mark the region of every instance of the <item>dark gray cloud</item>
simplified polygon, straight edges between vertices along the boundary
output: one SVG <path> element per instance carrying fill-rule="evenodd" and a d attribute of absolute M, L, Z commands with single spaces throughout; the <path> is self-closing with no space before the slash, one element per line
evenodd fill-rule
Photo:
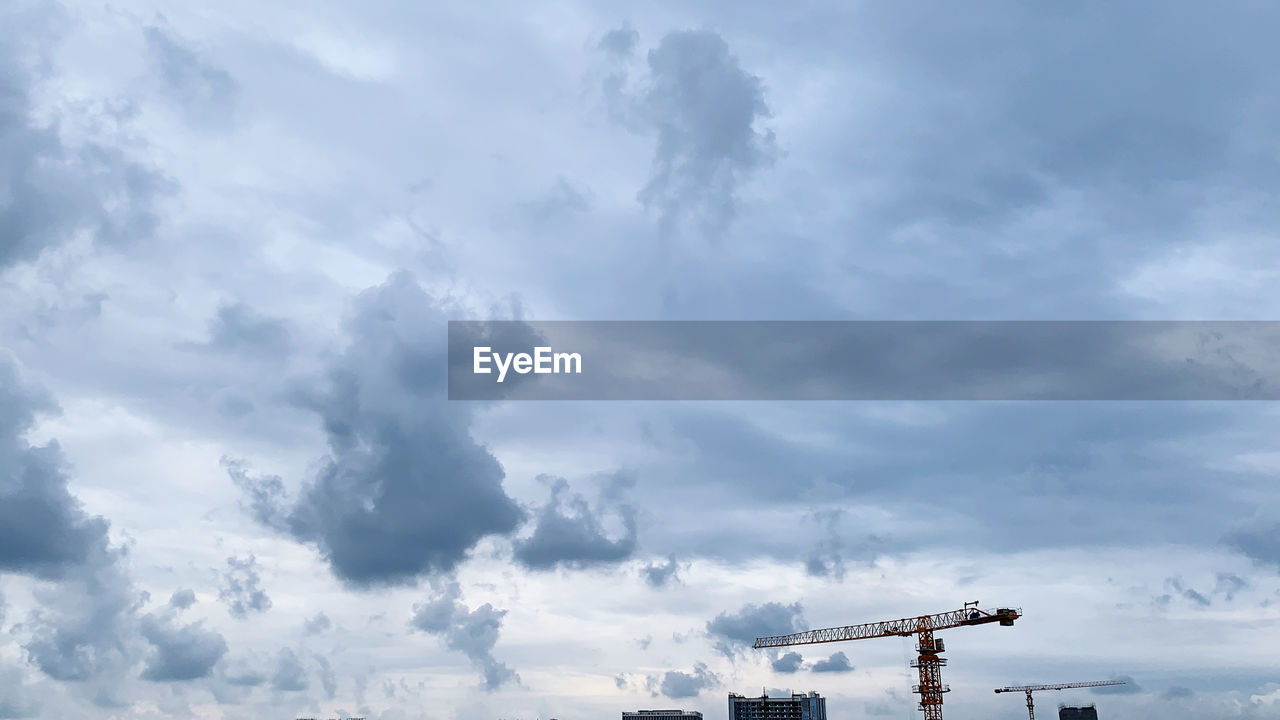
<path fill-rule="evenodd" d="M 109 547 L 107 520 L 86 514 L 69 490 L 64 458 L 56 441 L 34 447 L 22 437 L 33 425 L 37 413 L 54 409 L 51 399 L 22 379 L 16 362 L 0 350 L 0 571 L 22 574 L 56 582 L 35 589 L 37 606 L 23 624 L 30 634 L 24 646 L 28 659 L 51 679 L 82 682 L 120 676 L 134 661 L 137 650 L 133 642 L 135 614 L 142 600 L 122 566 L 123 551 Z"/>
<path fill-rule="evenodd" d="M 355 311 L 346 326 L 352 342 L 333 363 L 323 384 L 298 391 L 298 402 L 321 417 L 331 453 L 322 460 L 320 470 L 290 508 L 278 478 L 251 478 L 235 460 L 227 464 L 228 473 L 245 491 L 254 516 L 270 527 L 286 530 L 298 540 L 315 544 L 340 580 L 357 587 L 410 583 L 423 574 L 451 571 L 483 536 L 511 534 L 524 518 L 522 510 L 503 490 L 504 471 L 490 451 L 470 437 L 471 407 L 445 401 L 445 307 L 424 292 L 409 274 L 401 273 L 356 298 Z"/>
<path fill-rule="evenodd" d="M 179 589 L 172 594 L 169 601 L 169 606 L 176 609 L 185 609 L 195 604 L 197 600 L 193 591 L 189 589 Z"/>
<path fill-rule="evenodd" d="M 837 651 L 828 658 L 816 662 L 812 665 L 811 670 L 818 673 L 837 673 L 850 672 L 854 670 L 847 657 L 843 651 Z"/>
<path fill-rule="evenodd" d="M 1280 569 L 1280 523 L 1261 527 L 1238 530 L 1229 535 L 1227 541 L 1234 548 L 1258 563 Z"/>
<path fill-rule="evenodd" d="M 272 602 L 262 587 L 255 556 L 251 554 L 248 558 L 242 560 L 234 557 L 227 557 L 227 569 L 222 576 L 222 586 L 219 592 L 219 600 L 226 604 L 231 615 L 240 619 L 245 619 L 252 613 L 263 613 L 271 608 Z"/>
<path fill-rule="evenodd" d="M 517 561 L 532 569 L 545 570 L 559 566 L 579 568 L 620 562 L 630 557 L 635 550 L 637 542 L 636 510 L 632 505 L 623 501 L 623 493 L 635 483 L 629 475 L 619 474 L 603 479 L 599 498 L 594 508 L 581 494 L 570 494 L 568 482 L 561 478 L 539 477 L 541 481 L 551 486 L 551 498 L 534 516 L 535 527 L 532 536 L 514 542 L 514 555 Z M 615 516 L 623 527 L 623 535 L 612 540 L 604 526 L 608 516 Z"/>
<path fill-rule="evenodd" d="M 679 582 L 678 572 L 680 568 L 674 553 L 669 555 L 665 563 L 660 564 L 652 563 L 647 564 L 642 570 L 645 581 L 652 587 L 663 587 L 670 583 Z"/>
<path fill-rule="evenodd" d="M 514 671 L 493 657 L 492 651 L 497 642 L 505 610 L 497 610 L 488 602 L 472 610 L 460 601 L 461 591 L 457 582 L 447 582 L 428 602 L 414 604 L 410 625 L 414 629 L 442 637 L 449 648 L 464 653 L 481 672 L 486 690 L 494 690 L 508 682 L 520 682 Z"/>
<path fill-rule="evenodd" d="M 34 85 L 44 80 L 47 68 L 45 56 L 55 36 L 53 10 L 23 13 L 16 9 L 0 15 L 0 144 L 0 182 L 7 190 L 0 199 L 0 271 L 13 264 L 35 259 L 45 248 L 63 243 L 78 231 L 88 232 L 97 242 L 119 245 L 152 234 L 156 219 L 151 206 L 157 195 L 167 189 L 167 184 L 151 171 L 114 149 L 91 143 L 73 147 L 64 143 L 56 124 L 43 124 L 34 117 L 31 95 Z"/>
<path fill-rule="evenodd" d="M 658 213 L 664 234 L 691 220 L 700 231 L 718 236 L 735 217 L 738 187 L 750 174 L 770 164 L 775 154 L 773 131 L 759 129 L 756 124 L 770 116 L 761 79 L 745 71 L 722 37 L 712 31 L 671 31 L 647 56 L 648 73 L 637 97 L 625 96 L 620 75 L 609 76 L 604 91 L 614 104 L 614 112 L 635 128 L 656 138 L 652 175 L 638 196 L 641 202 Z M 638 38 L 624 30 L 612 31 L 601 44 L 606 50 L 629 49 Z"/>
<path fill-rule="evenodd" d="M 612 55 L 622 58 L 630 57 L 634 52 L 639 40 L 639 35 L 635 28 L 625 23 L 620 27 L 609 31 L 601 39 L 598 45 L 600 49 Z"/>
<path fill-rule="evenodd" d="M 654 696 L 660 695 L 673 699 L 679 699 L 695 697 L 705 690 L 718 686 L 721 682 L 718 675 L 710 671 L 704 663 L 696 663 L 691 672 L 673 671 L 668 671 L 659 677 L 651 675 L 647 680 L 647 685 Z"/>
<path fill-rule="evenodd" d="M 305 621 L 304 627 L 305 634 L 312 635 L 323 633 L 332 627 L 332 623 L 325 613 L 321 612 Z"/>
<path fill-rule="evenodd" d="M 231 352 L 263 358 L 278 358 L 289 353 L 292 348 L 292 338 L 288 325 L 282 320 L 264 315 L 241 301 L 221 306 L 210 324 L 210 338 L 205 348 L 225 352 Z"/>
<path fill-rule="evenodd" d="M 806 573 L 812 576 L 831 577 L 838 581 L 843 580 L 845 573 L 844 554 L 844 542 L 838 530 L 838 523 L 843 513 L 838 509 L 816 511 L 812 518 L 817 521 L 822 529 L 822 535 L 805 561 Z"/>
<path fill-rule="evenodd" d="M 788 652 L 773 660 L 771 664 L 773 671 L 786 674 L 796 673 L 801 668 L 803 661 L 803 657 L 799 652 Z"/>
<path fill-rule="evenodd" d="M 300 692 L 308 689 L 309 681 L 305 668 L 295 652 L 288 648 L 284 648 L 279 651 L 275 668 L 270 677 L 270 685 L 273 690 L 288 692 Z"/>
<path fill-rule="evenodd" d="M 230 74 L 206 61 L 184 41 L 169 29 L 155 24 L 142 30 L 151 62 L 155 65 L 164 90 L 172 97 L 186 119 L 196 125 L 225 130 L 232 117 L 240 88 Z"/>
<path fill-rule="evenodd" d="M 106 553 L 108 523 L 103 518 L 87 515 L 69 491 L 63 455 L 56 441 L 33 447 L 22 436 L 34 425 L 36 414 L 57 409 L 48 396 L 23 381 L 16 363 L 0 349 L 0 570 L 51 578 L 62 577 Z"/>
<path fill-rule="evenodd" d="M 202 621 L 179 626 L 171 616 L 148 614 L 140 619 L 141 633 L 152 646 L 152 654 L 148 659 L 142 675 L 144 679 L 159 682 L 188 681 L 208 677 L 212 674 L 214 667 L 227 651 L 227 645 L 221 634 L 204 628 Z"/>
<path fill-rule="evenodd" d="M 1166 700 L 1176 700 L 1189 698 L 1193 696 L 1194 692 L 1188 688 L 1180 686 L 1171 686 L 1160 696 Z"/>
<path fill-rule="evenodd" d="M 758 637 L 786 634 L 805 629 L 802 606 L 798 603 L 787 605 L 775 602 L 762 604 L 746 604 L 736 613 L 723 612 L 707 623 L 706 630 L 716 640 L 715 647 L 725 655 L 731 658 L 737 651 L 751 646 Z"/>

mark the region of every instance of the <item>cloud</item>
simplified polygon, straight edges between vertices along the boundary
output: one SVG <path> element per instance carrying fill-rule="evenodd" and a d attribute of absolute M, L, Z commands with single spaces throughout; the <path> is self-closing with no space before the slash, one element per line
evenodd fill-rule
<path fill-rule="evenodd" d="M 646 582 L 652 587 L 663 587 L 670 583 L 679 581 L 678 573 L 679 567 L 674 553 L 669 555 L 666 563 L 660 565 L 651 563 L 642 568 L 642 573 Z"/>
<path fill-rule="evenodd" d="M 634 52 L 639 40 L 639 34 L 630 24 L 625 23 L 620 27 L 609 31 L 603 36 L 598 44 L 598 48 L 616 57 L 625 58 L 630 57 Z"/>
<path fill-rule="evenodd" d="M 204 629 L 202 621 L 179 626 L 175 624 L 171 617 L 148 613 L 141 618 L 141 633 L 154 649 L 141 676 L 145 679 L 158 682 L 185 681 L 210 677 L 214 667 L 227 651 L 227 645 L 222 635 L 214 631 Z"/>
<path fill-rule="evenodd" d="M 246 493 L 253 516 L 268 527 L 286 531 L 296 539 L 316 545 L 337 577 L 353 587 L 407 584 L 426 574 L 452 571 L 482 537 L 513 533 L 525 516 L 503 489 L 504 471 L 490 451 L 470 437 L 471 407 L 445 400 L 444 373 L 447 361 L 445 307 L 422 290 L 409 274 L 400 273 L 356 298 L 354 314 L 346 324 L 351 344 L 330 366 L 325 381 L 300 391 L 297 402 L 320 416 L 331 451 L 291 508 L 278 477 L 251 478 L 238 460 L 224 463 L 230 476 Z"/>
<path fill-rule="evenodd" d="M 1256 562 L 1280 569 L 1280 523 L 1258 528 L 1237 530 L 1227 537 L 1228 544 Z"/>
<path fill-rule="evenodd" d="M 223 585 L 219 592 L 219 600 L 226 604 L 231 615 L 239 619 L 245 619 L 252 613 L 262 613 L 271 608 L 272 602 L 266 592 L 260 586 L 260 578 L 256 564 L 256 557 L 251 554 L 248 558 L 243 560 L 232 557 L 227 558 L 228 569 L 223 574 Z"/>
<path fill-rule="evenodd" d="M 1232 601 L 1237 593 L 1250 587 L 1249 582 L 1237 575 L 1230 573 L 1217 573 L 1217 582 L 1213 591 L 1215 595 L 1219 594 L 1223 595 L 1228 602 Z"/>
<path fill-rule="evenodd" d="M 811 669 L 813 672 L 824 673 L 835 673 L 850 672 L 854 670 L 844 652 L 838 651 L 826 659 L 815 662 Z"/>
<path fill-rule="evenodd" d="M 2 24 L 17 23 L 4 29 L 0 42 L 0 186 L 7 188 L 0 200 L 0 271 L 17 263 L 33 260 L 46 248 L 68 242 L 78 231 L 88 232 L 96 242 L 120 245 L 151 234 L 157 220 L 151 206 L 156 197 L 167 189 L 167 182 L 115 149 L 90 142 L 74 148 L 64 143 L 55 124 L 43 124 L 36 119 L 31 97 L 31 86 L 45 78 L 47 55 L 55 42 L 53 11 L 23 14 L 6 12 Z"/>
<path fill-rule="evenodd" d="M 88 516 L 68 490 L 68 479 L 64 472 L 65 462 L 60 447 L 53 441 L 41 446 L 31 446 L 21 436 L 33 426 L 37 412 L 47 412 L 57 409 L 50 398 L 21 379 L 17 363 L 0 350 L 0 570 L 51 579 L 62 577 L 102 558 L 107 551 L 107 521 L 100 516 Z"/>
<path fill-rule="evenodd" d="M 757 129 L 756 124 L 770 115 L 760 78 L 744 71 L 724 40 L 712 31 L 669 32 L 647 56 L 648 72 L 644 88 L 634 97 L 626 96 L 621 89 L 622 78 L 611 75 L 606 82 L 606 95 L 614 103 L 614 112 L 632 127 L 657 138 L 650 178 L 637 197 L 646 207 L 657 211 L 664 235 L 690 220 L 703 232 L 717 237 L 735 217 L 738 187 L 748 176 L 771 163 L 776 153 L 772 131 Z M 624 29 L 611 32 L 601 47 L 628 51 L 639 37 Z"/>
<path fill-rule="evenodd" d="M 15 667 L 0 663 L 0 719 L 36 717 L 40 708 L 29 685 L 24 684 L 21 671 Z"/>
<path fill-rule="evenodd" d="M 23 626 L 31 632 L 23 646 L 30 661 L 52 679 L 81 682 L 122 675 L 135 660 L 134 624 L 142 596 L 136 592 L 121 562 L 125 551 L 110 547 L 106 519 L 87 515 L 70 492 L 62 452 L 55 441 L 34 447 L 22 437 L 32 428 L 37 414 L 56 408 L 49 397 L 22 379 L 17 362 L 0 350 L 0 570 L 53 581 L 53 585 L 39 586 L 33 591 L 37 605 Z"/>
<path fill-rule="evenodd" d="M 1171 589 L 1183 597 L 1202 607 L 1208 607 L 1212 602 L 1204 595 L 1190 587 L 1185 586 L 1180 578 L 1170 578 L 1165 582 Z"/>
<path fill-rule="evenodd" d="M 204 347 L 221 352 L 249 354 L 259 358 L 278 358 L 288 354 L 292 348 L 292 337 L 288 325 L 282 320 L 264 315 L 242 302 L 222 305 L 211 322 L 209 330 L 210 338 Z"/>
<path fill-rule="evenodd" d="M 531 537 L 514 542 L 514 554 L 517 561 L 530 569 L 545 570 L 560 566 L 578 568 L 621 562 L 631 556 L 637 545 L 636 513 L 633 506 L 622 501 L 622 493 L 634 484 L 634 480 L 627 475 L 616 475 L 605 480 L 595 509 L 581 494 L 569 494 L 569 483 L 561 478 L 539 477 L 542 481 L 551 484 L 551 498 L 534 516 L 535 528 Z M 608 514 L 616 516 L 624 528 L 623 536 L 611 540 L 605 529 L 605 521 Z"/>
<path fill-rule="evenodd" d="M 773 660 L 771 664 L 773 671 L 786 674 L 797 673 L 803 662 L 803 658 L 800 653 L 792 651 L 785 654 Z"/>
<path fill-rule="evenodd" d="M 187 589 L 179 589 L 172 594 L 169 601 L 169 606 L 179 610 L 188 608 L 197 602 L 194 591 Z"/>
<path fill-rule="evenodd" d="M 294 651 L 284 648 L 279 651 L 275 668 L 270 678 L 270 684 L 273 690 L 288 692 L 300 692 L 309 688 L 309 682 L 305 669 Z"/>
<path fill-rule="evenodd" d="M 328 659 L 321 655 L 315 654 L 313 658 L 320 668 L 320 676 L 321 684 L 327 699 L 332 700 L 336 696 L 337 684 L 337 679 L 336 674 L 331 664 Z"/>
<path fill-rule="evenodd" d="M 1170 700 L 1185 699 L 1191 697 L 1195 694 L 1191 689 L 1180 686 L 1170 686 L 1161 696 L 1164 700 Z"/>
<path fill-rule="evenodd" d="M 172 97 L 186 119 L 193 124 L 225 130 L 230 121 L 239 91 L 238 85 L 226 71 L 211 64 L 199 56 L 191 47 L 168 28 L 155 25 L 143 28 L 143 35 L 150 60 L 157 69 L 162 89 Z"/>
<path fill-rule="evenodd" d="M 332 627 L 332 623 L 325 613 L 321 612 L 305 621 L 304 626 L 304 632 L 309 635 L 313 635 L 322 633 L 328 630 Z"/>
<path fill-rule="evenodd" d="M 463 653 L 482 671 L 485 690 L 494 690 L 506 683 L 520 680 L 514 671 L 494 659 L 492 651 L 497 641 L 505 610 L 497 610 L 488 602 L 471 611 L 460 601 L 461 591 L 457 582 L 448 582 L 427 602 L 414 604 L 410 624 L 412 628 L 442 637 L 449 648 Z"/>
<path fill-rule="evenodd" d="M 680 699 L 698 696 L 704 690 L 718 686 L 721 682 L 719 676 L 709 670 L 705 663 L 696 663 L 692 672 L 668 671 L 659 677 L 651 676 L 646 680 L 651 693 L 655 696 L 661 695 L 673 699 Z"/>
<path fill-rule="evenodd" d="M 758 637 L 787 634 L 804 630 L 803 610 L 800 603 L 785 605 L 774 601 L 760 605 L 748 604 L 736 613 L 723 612 L 706 624 L 707 632 L 717 640 L 715 648 L 728 657 L 732 657 L 737 650 L 751 646 Z"/>

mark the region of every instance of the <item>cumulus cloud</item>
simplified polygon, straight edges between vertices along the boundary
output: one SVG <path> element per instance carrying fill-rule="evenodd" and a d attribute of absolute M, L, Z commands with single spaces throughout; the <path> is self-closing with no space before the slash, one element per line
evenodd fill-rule
<path fill-rule="evenodd" d="M 803 630 L 805 625 L 801 603 L 785 605 L 774 601 L 760 605 L 748 604 L 736 613 L 723 612 L 707 623 L 706 630 L 716 641 L 715 648 L 728 657 L 732 657 L 737 651 L 751 646 L 758 637 L 787 634 Z"/>
<path fill-rule="evenodd" d="M 148 659 L 142 677 L 148 680 L 159 682 L 185 681 L 210 677 L 214 667 L 227 651 L 227 645 L 221 634 L 204 628 L 202 621 L 180 625 L 171 616 L 149 613 L 141 618 L 141 633 L 152 646 L 152 654 Z"/>
<path fill-rule="evenodd" d="M 171 596 L 169 602 L 170 607 L 181 610 L 188 608 L 196 602 L 196 598 L 194 592 L 189 589 L 178 589 Z"/>
<path fill-rule="evenodd" d="M 561 478 L 541 477 L 542 481 L 551 484 L 551 498 L 535 515 L 535 529 L 530 537 L 514 542 L 514 554 L 517 561 L 532 569 L 546 570 L 559 566 L 578 568 L 620 562 L 631 556 L 637 544 L 636 512 L 633 506 L 622 500 L 623 492 L 635 483 L 628 475 L 616 475 L 606 479 L 595 508 L 580 494 L 570 494 L 568 482 Z M 607 516 L 616 517 L 624 529 L 621 537 L 611 539 L 605 528 Z"/>
<path fill-rule="evenodd" d="M 208 340 L 204 347 L 210 350 L 246 354 L 261 358 L 276 358 L 288 354 L 292 347 L 291 331 L 285 321 L 264 315 L 242 302 L 221 305 L 210 323 Z"/>
<path fill-rule="evenodd" d="M 428 601 L 414 605 L 410 625 L 414 629 L 442 637 L 449 648 L 464 653 L 481 672 L 486 690 L 494 690 L 506 683 L 519 680 L 515 672 L 492 656 L 492 651 L 497 641 L 505 611 L 496 609 L 488 602 L 472 610 L 460 601 L 461 591 L 457 582 L 448 582 Z"/>
<path fill-rule="evenodd" d="M 660 676 L 648 676 L 646 683 L 652 695 L 656 697 L 660 695 L 673 699 L 696 697 L 704 690 L 718 686 L 721 681 L 718 675 L 710 671 L 704 663 L 696 663 L 691 672 L 675 671 L 668 671 Z"/>
<path fill-rule="evenodd" d="M 735 217 L 738 187 L 748 176 L 771 163 L 776 153 L 773 132 L 756 126 L 770 115 L 760 78 L 745 71 L 722 37 L 709 30 L 669 32 L 647 56 L 647 75 L 635 96 L 624 93 L 622 77 L 611 74 L 604 89 L 614 106 L 614 113 L 630 126 L 656 138 L 651 177 L 638 195 L 640 202 L 657 213 L 664 234 L 691 220 L 700 230 L 713 236 L 721 233 Z M 633 31 L 625 28 L 607 34 L 600 47 L 614 56 L 627 56 L 639 38 Z"/>
<path fill-rule="evenodd" d="M 226 604 L 231 615 L 240 619 L 245 619 L 252 613 L 262 613 L 271 608 L 272 603 L 268 595 L 260 586 L 261 581 L 255 556 L 251 554 L 248 558 L 242 560 L 234 557 L 227 557 L 228 568 L 222 575 L 222 586 L 219 592 L 219 600 Z"/>
<path fill-rule="evenodd" d="M 287 692 L 300 692 L 309 688 L 309 682 L 305 668 L 295 652 L 287 648 L 283 648 L 278 652 L 275 668 L 270 677 L 270 684 L 273 690 Z"/>
<path fill-rule="evenodd" d="M 803 657 L 799 652 L 788 652 L 772 661 L 771 666 L 774 671 L 779 673 L 790 674 L 798 672 L 803 662 Z"/>
<path fill-rule="evenodd" d="M 305 634 L 312 635 L 323 633 L 332 627 L 332 623 L 325 613 L 321 612 L 305 621 L 304 627 Z"/>
<path fill-rule="evenodd" d="M 23 646 L 30 661 L 52 679 L 80 682 L 121 678 L 136 658 L 135 615 L 143 600 L 122 565 L 123 551 L 109 545 L 107 520 L 87 514 L 69 490 L 64 458 L 56 441 L 33 447 L 23 436 L 34 424 L 36 413 L 55 409 L 48 396 L 24 380 L 14 359 L 0 351 L 0 571 L 22 574 L 55 582 L 35 588 L 37 605 L 23 626 L 31 633 Z M 108 682 L 102 692 L 113 692 Z"/>
<path fill-rule="evenodd" d="M 828 658 L 815 662 L 811 668 L 813 672 L 824 673 L 837 673 L 850 672 L 854 670 L 847 657 L 843 651 L 837 651 Z"/>
<path fill-rule="evenodd" d="M 55 124 L 44 124 L 36 119 L 31 99 L 31 88 L 45 73 L 43 58 L 54 37 L 50 16 L 32 12 L 19 16 L 19 11 L 0 15 L 0 133 L 0 185 L 7 189 L 0 197 L 0 271 L 16 263 L 36 259 L 45 248 L 64 243 L 82 231 L 103 244 L 120 244 L 152 234 L 156 220 L 152 205 L 156 197 L 168 188 L 165 180 L 117 150 L 92 143 L 73 147 L 65 143 Z"/>
<path fill-rule="evenodd" d="M 639 33 L 629 24 L 623 24 L 622 26 L 609 31 L 603 36 L 598 44 L 599 49 L 618 57 L 623 58 L 630 57 L 634 52 L 639 40 Z"/>
<path fill-rule="evenodd" d="M 298 393 L 298 403 L 319 415 L 331 452 L 291 506 L 278 477 L 252 478 L 238 460 L 224 463 L 230 476 L 243 490 L 255 519 L 318 547 L 337 577 L 356 588 L 409 583 L 425 574 L 452 571 L 482 537 L 511 534 L 525 518 L 521 508 L 504 492 L 502 467 L 487 448 L 477 443 L 470 434 L 471 407 L 446 402 L 444 376 L 448 360 L 444 342 L 445 306 L 424 292 L 408 273 L 400 273 L 356 298 L 354 314 L 346 324 L 351 344 L 330 366 L 325 380 Z"/>
<path fill-rule="evenodd" d="M 641 570 L 645 580 L 651 587 L 663 587 L 670 583 L 679 581 L 678 573 L 679 567 L 674 553 L 669 555 L 666 562 L 662 564 L 650 563 Z"/>

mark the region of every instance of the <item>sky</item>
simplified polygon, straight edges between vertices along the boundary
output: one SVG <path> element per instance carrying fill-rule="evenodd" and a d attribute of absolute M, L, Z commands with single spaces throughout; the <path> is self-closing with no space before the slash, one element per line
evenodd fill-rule
<path fill-rule="evenodd" d="M 585 720 L 637 709 L 682 708 L 724 718 L 727 693 L 821 692 L 832 718 L 915 717 L 909 642 L 900 638 L 752 651 L 755 636 L 951 611 L 969 601 L 1023 608 L 1018 624 L 947 630 L 946 717 L 1018 719 L 1023 697 L 991 692 L 1002 685 L 1122 679 L 1126 685 L 1037 696 L 1039 706 L 1096 702 L 1103 717 L 1280 718 L 1274 642 L 1280 629 L 1280 407 L 1264 402 L 449 402 L 445 389 L 447 320 L 1274 320 L 1280 312 L 1280 82 L 1275 3 L 685 3 L 440 3 L 372 2 L 66 3 L 13 1 L 0 8 L 0 718 L 224 719 L 364 716 L 384 720 Z"/>

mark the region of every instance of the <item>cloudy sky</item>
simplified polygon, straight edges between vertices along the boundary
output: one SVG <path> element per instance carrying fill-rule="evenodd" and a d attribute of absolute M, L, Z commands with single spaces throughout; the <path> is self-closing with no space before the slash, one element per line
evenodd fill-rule
<path fill-rule="evenodd" d="M 1275 319 L 1280 313 L 1280 82 L 1275 3 L 656 3 L 157 2 L 14 3 L 0 9 L 0 718 L 275 718 L 352 716 L 473 720 L 617 717 L 625 709 L 681 707 L 724 718 L 727 692 L 820 691 L 834 718 L 915 716 L 905 639 L 763 651 L 748 648 L 755 635 L 953 610 L 969 600 L 1024 608 L 1018 625 L 948 631 L 947 717 L 1022 718 L 1022 698 L 990 692 L 1006 684 L 1126 678 L 1119 692 L 1044 695 L 1039 702 L 1097 702 L 1105 717 L 1280 718 L 1276 647 L 1280 622 L 1280 409 L 1269 403 L 451 403 L 444 398 L 447 319 Z"/>

